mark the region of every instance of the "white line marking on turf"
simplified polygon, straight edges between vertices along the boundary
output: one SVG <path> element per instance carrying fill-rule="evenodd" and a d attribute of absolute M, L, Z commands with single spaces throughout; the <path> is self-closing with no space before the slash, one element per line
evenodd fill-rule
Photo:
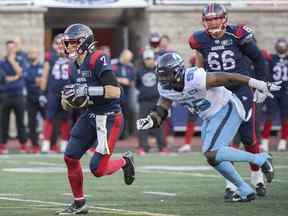
<path fill-rule="evenodd" d="M 13 196 L 11 197 L 16 196 L 23 196 L 23 194 L 19 194 L 9 193 L 0 193 L 0 196 Z"/>
<path fill-rule="evenodd" d="M 139 167 L 139 169 L 149 170 L 153 170 L 170 171 L 202 171 L 213 170 L 213 168 L 208 166 L 141 166 L 143 167 Z"/>
<path fill-rule="evenodd" d="M 89 206 L 90 209 L 104 210 L 105 211 L 116 212 L 119 214 L 123 214 L 138 215 L 157 216 L 176 216 L 178 215 L 164 214 L 158 213 L 154 213 L 143 211 L 136 211 L 120 209 L 110 208 L 101 207 Z M 32 203 L 45 204 L 49 204 L 55 206 L 67 206 L 67 204 L 56 202 L 44 201 L 36 200 L 22 199 L 6 197 L 0 197 L 0 200 L 12 201 L 21 202 Z"/>
<path fill-rule="evenodd" d="M 55 166 L 59 167 L 59 165 L 63 165 L 64 168 L 64 163 L 60 162 L 62 163 L 56 163 L 42 162 L 28 161 L 27 164 L 32 165 L 40 165 L 44 166 L 42 165 L 47 166 Z"/>
<path fill-rule="evenodd" d="M 172 197 L 176 196 L 176 193 L 171 193 L 163 192 L 159 192 L 147 191 L 142 192 L 145 194 L 157 195 L 164 196 L 168 196 Z"/>

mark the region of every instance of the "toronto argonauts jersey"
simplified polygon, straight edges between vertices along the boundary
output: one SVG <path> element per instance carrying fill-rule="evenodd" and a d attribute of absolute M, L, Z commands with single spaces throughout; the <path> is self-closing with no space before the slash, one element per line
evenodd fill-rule
<path fill-rule="evenodd" d="M 190 112 L 194 113 L 194 112 L 204 119 L 206 119 L 213 115 L 217 112 L 233 98 L 232 92 L 224 87 L 216 87 L 208 89 L 206 87 L 206 74 L 207 74 L 203 68 L 194 67 L 186 69 L 185 76 L 184 88 L 182 92 L 171 90 L 163 89 L 159 83 L 158 85 L 158 89 L 161 96 L 165 98 L 169 99 L 182 105 L 186 107 Z"/>

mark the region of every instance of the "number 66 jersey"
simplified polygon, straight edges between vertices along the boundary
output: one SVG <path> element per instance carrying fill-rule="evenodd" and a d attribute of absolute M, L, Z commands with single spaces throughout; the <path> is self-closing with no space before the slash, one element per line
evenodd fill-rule
<path fill-rule="evenodd" d="M 160 96 L 166 98 L 182 105 L 186 107 L 189 111 L 193 113 L 197 113 L 202 119 L 206 119 L 212 116 L 216 113 L 225 105 L 231 100 L 235 103 L 238 112 L 241 118 L 244 119 L 245 113 L 243 106 L 238 98 L 232 94 L 232 92 L 223 86 L 219 87 L 215 87 L 207 89 L 206 86 L 206 77 L 207 73 L 203 68 L 194 67 L 186 69 L 185 74 L 184 88 L 181 92 L 169 89 L 164 89 L 158 82 L 158 89 Z"/>
<path fill-rule="evenodd" d="M 189 39 L 189 43 L 191 48 L 196 50 L 202 54 L 204 60 L 203 65 L 204 69 L 208 72 L 228 72 L 232 73 L 237 72 L 246 75 L 250 75 L 251 70 L 250 63 L 244 55 L 251 57 L 248 55 L 253 55 L 253 53 L 245 53 L 243 47 L 249 41 L 253 40 L 253 34 L 251 29 L 244 25 L 240 25 L 236 26 L 232 25 L 228 25 L 225 32 L 224 36 L 218 39 L 213 38 L 205 31 L 199 31 L 192 34 Z"/>

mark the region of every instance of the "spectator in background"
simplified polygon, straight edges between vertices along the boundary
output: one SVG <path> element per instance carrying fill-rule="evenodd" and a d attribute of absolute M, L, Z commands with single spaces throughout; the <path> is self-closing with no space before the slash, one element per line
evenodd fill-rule
<path fill-rule="evenodd" d="M 23 40 L 22 38 L 18 36 L 19 37 L 15 37 L 14 40 L 16 47 L 17 52 L 16 55 L 16 59 L 18 63 L 19 61 L 19 63 L 23 70 L 24 70 L 28 67 L 30 63 L 29 62 L 27 53 L 24 51 L 23 50 Z"/>
<path fill-rule="evenodd" d="M 162 54 L 164 53 L 161 53 L 160 43 L 161 37 L 160 33 L 156 32 L 152 32 L 151 34 L 150 32 L 149 41 L 150 49 L 152 49 L 153 50 L 155 55 L 155 59 Z"/>
<path fill-rule="evenodd" d="M 5 79 L 5 73 L 1 67 L 0 68 L 0 137 L 3 134 L 2 129 L 2 108 L 3 102 L 5 98 L 4 92 L 5 93 L 4 89 L 6 80 Z M 0 146 L 0 155 L 4 153 L 7 153 L 7 150 L 3 149 L 1 144 Z"/>
<path fill-rule="evenodd" d="M 44 120 L 45 117 L 45 107 L 47 100 L 43 93 L 40 89 L 40 80 L 43 69 L 43 64 L 39 63 L 39 50 L 36 48 L 31 48 L 28 52 L 29 66 L 24 70 L 25 78 L 25 83 L 27 91 L 27 103 L 28 119 L 29 137 L 32 144 L 32 148 L 31 153 L 40 153 L 39 140 L 39 135 L 36 130 L 38 125 L 37 115 L 39 112 Z"/>
<path fill-rule="evenodd" d="M 9 136 L 9 129 L 10 115 L 13 109 L 14 113 L 15 112 L 18 137 L 21 145 L 20 148 L 20 152 L 24 153 L 27 152 L 27 145 L 26 147 L 27 138 L 26 127 L 25 129 L 24 121 L 25 101 L 23 91 L 24 93 L 24 81 L 22 75 L 23 71 L 19 63 L 16 58 L 17 52 L 16 45 L 14 41 L 10 40 L 6 42 L 6 55 L 5 60 L 1 61 L 0 66 L 4 72 L 5 76 L 6 83 L 3 90 L 6 97 L 3 99 L 2 110 L 2 132 L 0 136 L 0 153 L 7 153 L 6 144 L 8 140 Z"/>
<path fill-rule="evenodd" d="M 170 43 L 170 39 L 168 35 L 165 34 L 161 36 L 160 43 L 159 42 L 160 52 L 159 50 L 160 55 L 161 55 L 167 52 L 171 52 L 172 50 L 171 51 L 169 47 Z"/>
<path fill-rule="evenodd" d="M 126 49 L 122 51 L 120 55 L 119 60 L 112 65 L 112 69 L 115 74 L 117 78 L 117 80 L 120 84 L 123 90 L 123 94 L 121 96 L 120 101 L 123 114 L 125 120 L 124 123 L 124 128 L 120 137 L 120 138 L 124 139 L 128 137 L 128 135 L 130 135 L 129 131 L 131 131 L 132 124 L 136 124 L 131 122 L 131 114 L 133 111 L 132 112 L 131 107 L 129 104 L 129 99 L 130 91 L 135 81 L 135 72 L 133 66 L 131 62 L 133 58 L 133 54 L 130 50 Z"/>
<path fill-rule="evenodd" d="M 139 70 L 136 74 L 136 87 L 139 92 L 138 98 L 139 106 L 139 118 L 145 117 L 149 111 L 149 110 L 153 109 L 156 103 L 159 98 L 159 94 L 157 88 L 157 78 L 155 72 L 156 65 L 154 52 L 150 49 L 146 49 L 143 54 L 144 67 Z M 148 138 L 149 134 L 153 134 L 156 138 L 159 151 L 164 154 L 168 152 L 167 149 L 167 145 L 163 135 L 163 128 L 161 127 L 156 129 L 142 130 L 138 133 L 139 142 L 138 155 L 144 155 L 149 152 L 150 148 L 148 142 Z"/>

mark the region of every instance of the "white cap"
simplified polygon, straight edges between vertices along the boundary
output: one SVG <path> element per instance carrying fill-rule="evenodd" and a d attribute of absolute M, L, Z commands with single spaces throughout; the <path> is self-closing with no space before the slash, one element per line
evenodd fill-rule
<path fill-rule="evenodd" d="M 144 60 L 149 58 L 154 59 L 155 57 L 154 51 L 151 49 L 148 49 L 144 50 L 143 54 L 143 58 Z"/>

